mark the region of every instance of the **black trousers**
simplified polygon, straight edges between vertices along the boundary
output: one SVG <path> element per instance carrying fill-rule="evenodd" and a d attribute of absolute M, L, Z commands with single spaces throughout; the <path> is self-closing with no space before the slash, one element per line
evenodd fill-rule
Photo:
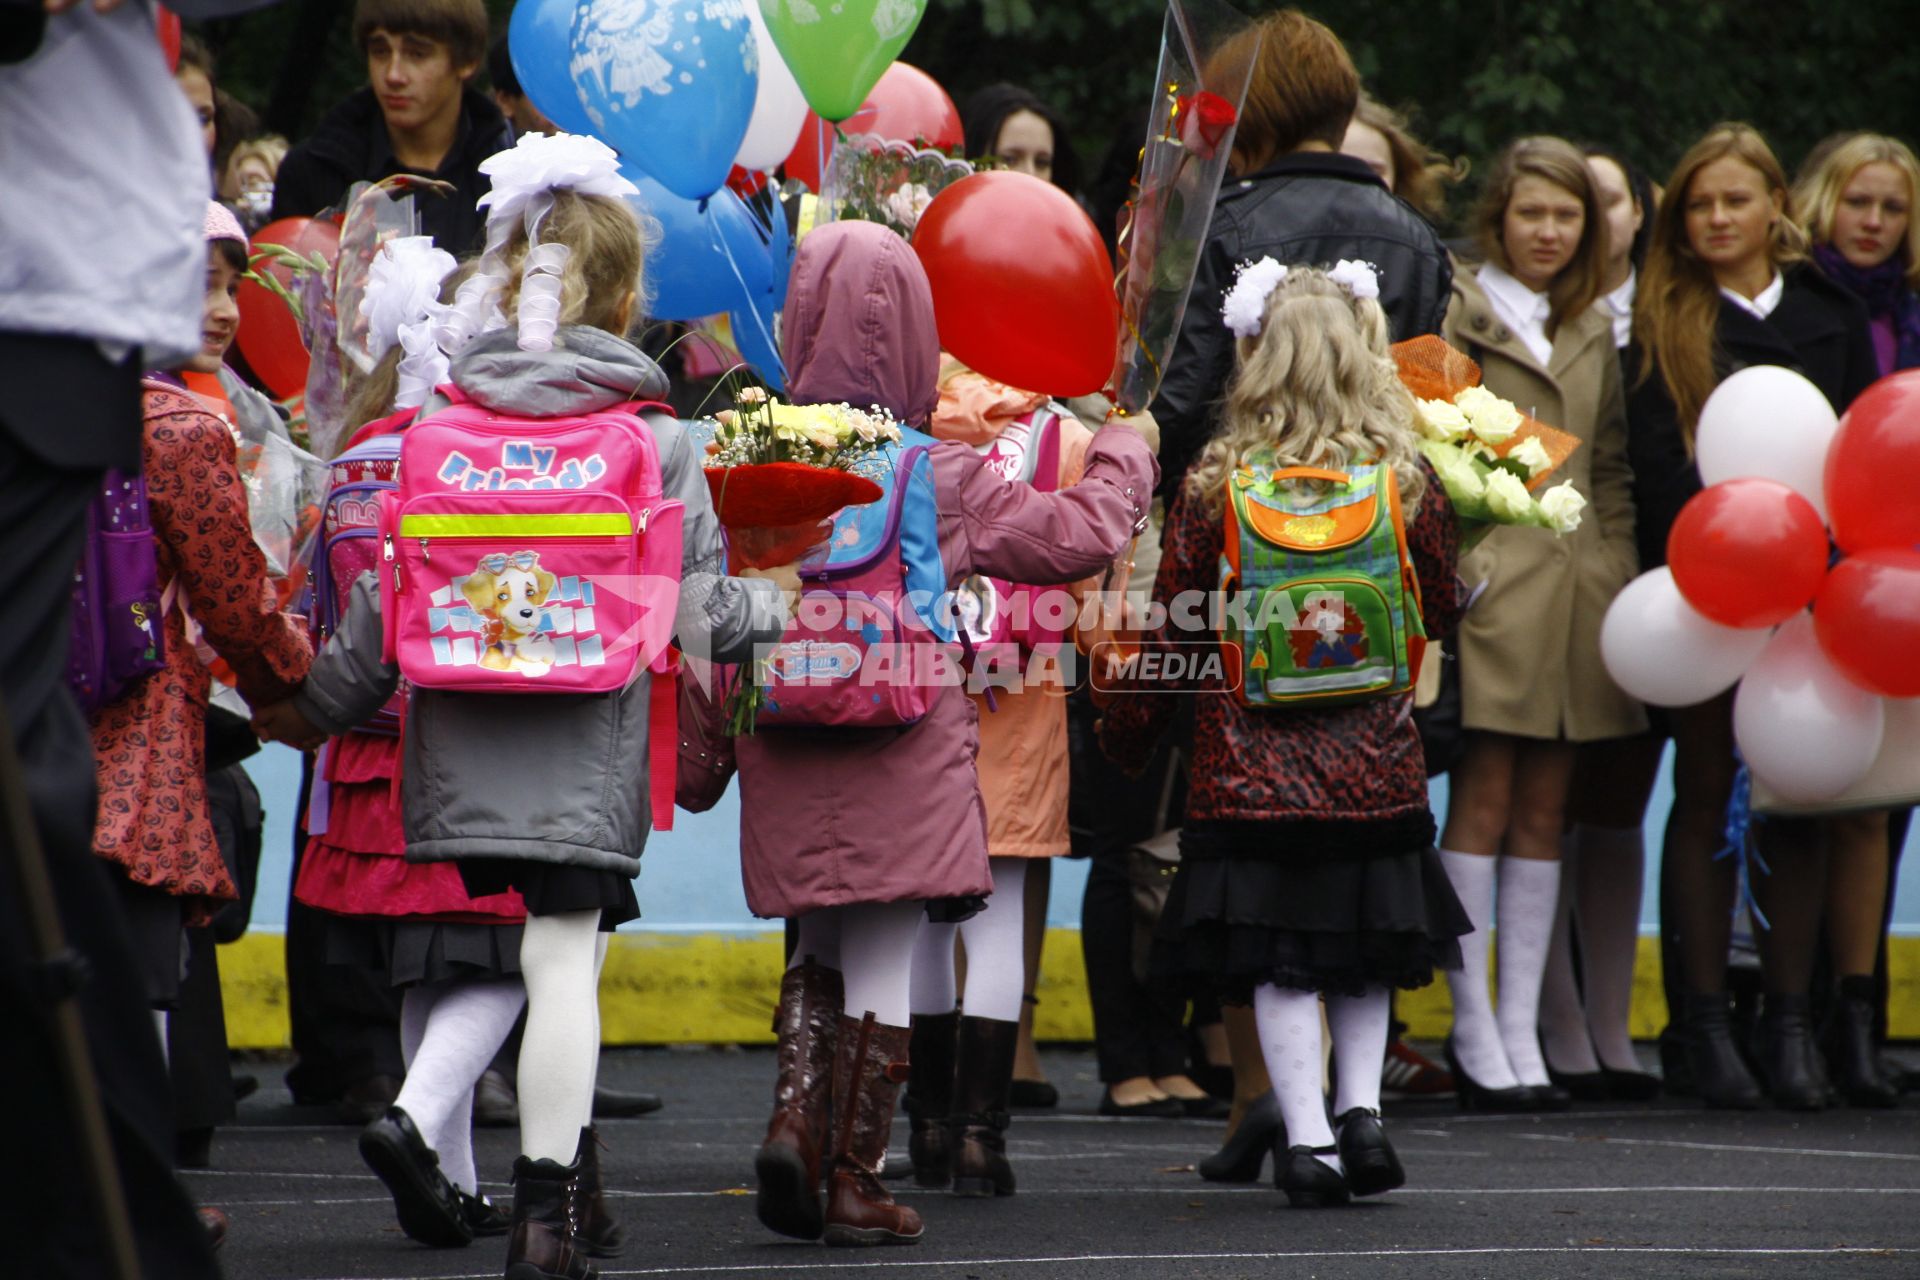
<path fill-rule="evenodd" d="M 139 428 L 137 370 L 110 365 L 91 342 L 0 335 L 0 386 L 18 379 L 62 379 L 66 395 L 0 396 L 0 564 L 8 565 L 8 625 L 0 630 L 0 692 L 21 764 L 23 783 L 67 945 L 87 966 L 77 1001 L 145 1276 L 217 1278 L 218 1270 L 186 1194 L 172 1174 L 173 1127 L 168 1082 L 143 987 L 106 871 L 92 851 L 94 764 L 89 732 L 65 685 L 73 574 L 84 536 L 85 511 L 106 467 L 134 450 Z M 0 1148 L 13 1155 L 16 1174 L 32 1179 L 32 1193 L 0 1196 L 0 1222 L 13 1274 L 93 1280 L 108 1273 L 102 1229 L 82 1168 L 68 1095 L 69 1077 L 54 1052 L 47 994 L 32 956 L 15 876 L 25 852 L 0 834 L 0 1060 L 0 1097 L 10 1098 Z M 47 461 L 41 441 L 59 436 L 67 454 L 63 465 Z M 103 442 L 98 462 L 89 462 L 79 444 L 90 437 Z M 55 399 L 58 412 L 39 412 Z"/>

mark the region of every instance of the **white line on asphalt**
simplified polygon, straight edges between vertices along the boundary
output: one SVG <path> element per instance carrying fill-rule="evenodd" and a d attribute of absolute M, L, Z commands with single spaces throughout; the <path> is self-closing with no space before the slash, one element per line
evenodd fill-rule
<path fill-rule="evenodd" d="M 1769 1154 L 1782 1154 L 1915 1162 L 1920 1160 L 1920 1154 L 1731 1144 L 1705 1143 L 1663 1139 L 1619 1138 L 1607 1136 L 1583 1137 L 1549 1134 L 1515 1134 L 1516 1139 L 1549 1142 L 1627 1145 L 1644 1145 L 1682 1149 Z"/>

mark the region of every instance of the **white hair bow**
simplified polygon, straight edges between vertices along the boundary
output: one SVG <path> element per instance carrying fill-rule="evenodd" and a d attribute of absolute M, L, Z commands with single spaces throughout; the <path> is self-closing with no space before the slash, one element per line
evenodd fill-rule
<path fill-rule="evenodd" d="M 1273 291 L 1289 274 L 1289 267 L 1268 256 L 1254 262 L 1243 262 L 1236 267 L 1236 282 L 1226 295 L 1222 307 L 1222 321 L 1239 338 L 1251 338 L 1261 334 L 1266 304 Z M 1341 260 L 1324 272 L 1328 279 L 1343 288 L 1356 299 L 1377 300 L 1380 292 L 1377 271 L 1371 264 L 1357 260 Z"/>
<path fill-rule="evenodd" d="M 417 407 L 433 389 L 447 379 L 448 358 L 435 339 L 436 321 L 447 309 L 437 300 L 442 283 L 456 266 L 453 256 L 434 246 L 431 236 L 400 237 L 383 243 L 370 267 L 362 307 L 368 326 L 367 348 L 376 361 L 398 344 L 406 351 L 399 367 L 399 387 L 395 408 Z"/>

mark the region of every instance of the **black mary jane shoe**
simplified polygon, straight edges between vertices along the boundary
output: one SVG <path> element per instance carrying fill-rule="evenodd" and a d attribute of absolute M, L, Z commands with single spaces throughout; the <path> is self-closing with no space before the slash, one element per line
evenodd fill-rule
<path fill-rule="evenodd" d="M 1337 1145 L 1346 1183 L 1352 1195 L 1358 1197 L 1384 1193 L 1404 1185 L 1406 1179 L 1403 1166 L 1384 1131 L 1379 1112 L 1357 1106 L 1336 1118 Z"/>
<path fill-rule="evenodd" d="M 439 1168 L 437 1155 L 427 1147 L 408 1113 L 395 1105 L 363 1128 L 358 1141 L 359 1154 L 392 1194 L 399 1225 L 409 1238 L 435 1248 L 461 1247 L 471 1243 L 474 1233 L 460 1204 L 457 1191 Z"/>
<path fill-rule="evenodd" d="M 1098 1115 L 1111 1118 L 1148 1118 L 1175 1119 L 1184 1117 L 1185 1112 L 1180 1101 L 1171 1097 L 1165 1097 L 1134 1104 L 1119 1104 L 1109 1090 L 1104 1091 L 1098 1107 Z"/>
<path fill-rule="evenodd" d="M 1276 1097 L 1270 1089 L 1249 1105 L 1238 1127 L 1217 1152 L 1199 1162 L 1197 1168 L 1200 1177 L 1207 1181 L 1229 1183 L 1253 1183 L 1259 1180 L 1267 1155 L 1271 1152 L 1278 1158 L 1285 1131 Z"/>
<path fill-rule="evenodd" d="M 1340 1206 L 1349 1203 L 1351 1193 L 1347 1179 L 1317 1157 L 1337 1155 L 1337 1146 L 1316 1148 L 1299 1145 L 1288 1148 L 1283 1159 L 1277 1160 L 1276 1187 L 1285 1194 L 1290 1208 L 1319 1208 Z"/>
<path fill-rule="evenodd" d="M 1500 1089 L 1489 1088 L 1478 1083 L 1462 1067 L 1450 1036 L 1444 1043 L 1444 1055 L 1455 1082 L 1458 1105 L 1462 1112 L 1475 1112 L 1517 1114 L 1538 1112 L 1544 1108 L 1534 1089 L 1522 1085 Z"/>
<path fill-rule="evenodd" d="M 455 1193 L 463 1214 L 475 1237 L 488 1237 L 506 1235 L 511 1227 L 510 1215 L 484 1195 L 471 1195 L 456 1187 Z"/>

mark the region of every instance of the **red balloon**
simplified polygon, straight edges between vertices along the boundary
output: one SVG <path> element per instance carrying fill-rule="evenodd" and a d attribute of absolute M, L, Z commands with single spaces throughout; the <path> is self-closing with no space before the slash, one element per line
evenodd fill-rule
<path fill-rule="evenodd" d="M 1829 447 L 1824 476 L 1825 494 L 1834 538 L 1845 551 L 1858 552 L 1881 547 L 1912 547 L 1920 543 L 1920 466 L 1920 368 L 1894 373 L 1874 383 L 1850 404 Z"/>
<path fill-rule="evenodd" d="M 237 300 L 240 321 L 235 341 L 242 359 L 274 396 L 284 399 L 300 394 L 306 386 L 310 357 L 300 337 L 298 324 L 284 302 L 265 287 L 251 280 L 242 280 Z M 264 244 L 280 245 L 306 256 L 318 250 L 330 263 L 338 257 L 339 228 L 333 221 L 289 217 L 264 226 L 253 238 L 255 249 Z M 294 283 L 292 274 L 282 266 L 261 267 L 291 289 Z"/>
<path fill-rule="evenodd" d="M 1829 574 L 1814 603 L 1815 632 L 1824 652 L 1849 679 L 1868 691 L 1895 698 L 1920 698 L 1920 664 L 1914 657 L 1920 650 L 1920 550 L 1879 548 L 1846 557 Z"/>
<path fill-rule="evenodd" d="M 959 113 L 950 96 L 930 75 L 908 64 L 896 61 L 888 68 L 860 108 L 839 126 L 848 136 L 869 135 L 949 152 L 964 145 L 964 132 Z M 832 156 L 834 128 L 810 110 L 795 146 L 784 165 L 786 174 L 817 193 L 826 158 Z"/>
<path fill-rule="evenodd" d="M 178 15 L 161 5 L 157 10 L 157 34 L 171 73 L 177 71 L 181 52 L 182 29 L 181 20 Z"/>
<path fill-rule="evenodd" d="M 1114 366 L 1120 320 L 1110 260 L 1092 221 L 1063 190 L 1026 173 L 995 171 L 966 176 L 936 196 L 919 221 L 912 240 L 931 283 L 941 343 L 958 360 L 987 377 L 1021 388 L 1065 396 L 1096 393 L 1105 387 Z"/>
<path fill-rule="evenodd" d="M 1759 628 L 1777 625 L 1807 607 L 1819 589 L 1829 561 L 1829 545 L 1822 520 L 1811 503 L 1784 484 L 1759 478 L 1739 478 L 1712 485 L 1693 497 L 1682 509 L 1669 532 L 1667 550 L 1674 581 L 1687 602 L 1707 618 L 1730 627 Z"/>

